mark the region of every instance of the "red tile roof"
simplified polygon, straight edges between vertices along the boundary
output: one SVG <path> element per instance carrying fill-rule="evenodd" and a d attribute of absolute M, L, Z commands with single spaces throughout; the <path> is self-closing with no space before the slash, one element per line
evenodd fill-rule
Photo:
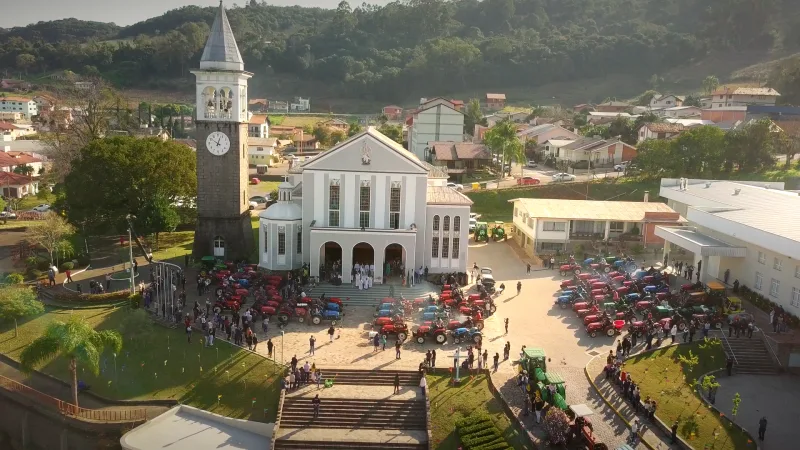
<path fill-rule="evenodd" d="M 505 100 L 506 99 L 506 95 L 505 94 L 487 93 L 486 96 L 487 99 L 501 100 Z"/>
<path fill-rule="evenodd" d="M 15 96 L 0 96 L 0 102 L 8 100 L 8 101 L 23 102 L 30 102 L 31 98 Z"/>
<path fill-rule="evenodd" d="M 10 131 L 18 129 L 18 127 L 8 122 L 0 122 L 0 131 Z"/>
<path fill-rule="evenodd" d="M 644 125 L 649 130 L 655 133 L 680 133 L 686 129 L 682 124 L 676 123 L 648 123 Z"/>
<path fill-rule="evenodd" d="M 9 152 L 0 152 L 0 167 L 10 167 L 27 164 L 34 163 L 42 162 L 42 160 L 31 155 L 27 153 L 15 151 Z"/>
<path fill-rule="evenodd" d="M 431 143 L 433 147 L 437 160 L 444 161 L 467 160 L 465 159 L 480 160 L 487 160 L 491 159 L 491 154 L 484 144 L 462 143 L 442 142 Z"/>
<path fill-rule="evenodd" d="M 257 125 L 261 125 L 267 123 L 268 121 L 268 116 L 265 114 L 253 114 L 249 121 L 249 124 Z"/>
<path fill-rule="evenodd" d="M 20 186 L 29 184 L 33 182 L 33 178 L 29 176 L 22 175 L 11 172 L 0 171 L 0 186 L 10 186 L 8 185 Z"/>

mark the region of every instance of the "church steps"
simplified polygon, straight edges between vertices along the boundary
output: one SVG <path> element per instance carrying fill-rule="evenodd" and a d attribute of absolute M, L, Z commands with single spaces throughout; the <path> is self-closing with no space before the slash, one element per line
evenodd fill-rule
<path fill-rule="evenodd" d="M 337 297 L 342 299 L 346 306 L 367 306 L 376 307 L 382 299 L 390 296 L 390 290 L 389 285 L 375 285 L 371 288 L 367 290 L 361 290 L 349 284 L 344 284 L 340 286 L 336 286 L 329 284 L 320 284 L 311 291 L 307 293 L 310 297 L 318 297 L 324 293 L 326 297 Z M 394 295 L 398 297 L 402 296 L 407 299 L 426 298 L 430 295 L 437 296 L 440 291 L 440 287 L 426 283 L 409 287 L 394 287 Z"/>

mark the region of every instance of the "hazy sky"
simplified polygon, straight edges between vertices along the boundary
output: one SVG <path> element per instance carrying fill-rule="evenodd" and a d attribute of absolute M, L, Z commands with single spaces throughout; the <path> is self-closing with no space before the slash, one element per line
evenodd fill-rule
<path fill-rule="evenodd" d="M 79 19 L 106 22 L 113 22 L 121 26 L 128 25 L 162 14 L 169 10 L 192 4 L 200 6 L 211 6 L 219 4 L 219 0 L 61 0 L 0 0 L 0 27 L 5 28 L 16 26 L 24 26 L 32 23 L 73 17 Z M 295 5 L 315 7 L 335 8 L 340 0 L 267 0 L 270 5 Z M 225 5 L 229 7 L 236 3 L 241 6 L 250 0 L 224 0 Z M 388 0 L 372 0 L 367 3 L 386 3 Z M 361 1 L 351 1 L 352 5 L 361 4 Z"/>

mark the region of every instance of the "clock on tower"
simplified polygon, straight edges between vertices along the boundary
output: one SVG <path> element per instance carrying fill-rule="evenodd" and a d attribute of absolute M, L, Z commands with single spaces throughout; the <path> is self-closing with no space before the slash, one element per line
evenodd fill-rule
<path fill-rule="evenodd" d="M 247 192 L 248 181 L 247 130 L 248 115 L 247 106 L 247 80 L 253 75 L 246 71 L 225 11 L 221 3 L 202 56 L 199 70 L 191 71 L 196 77 L 196 123 L 198 195 L 197 200 L 198 218 L 193 251 L 195 258 L 212 255 L 229 260 L 247 259 L 253 247 L 253 240 Z"/>

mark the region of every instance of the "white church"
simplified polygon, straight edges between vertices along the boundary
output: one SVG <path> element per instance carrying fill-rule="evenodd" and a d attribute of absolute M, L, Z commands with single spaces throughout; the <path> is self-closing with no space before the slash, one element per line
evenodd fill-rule
<path fill-rule="evenodd" d="M 353 266 L 374 266 L 374 283 L 380 284 L 388 281 L 387 276 L 396 277 L 420 268 L 427 268 L 430 273 L 465 272 L 467 265 L 469 216 L 472 203 L 468 197 L 447 186 L 447 173 L 419 160 L 415 155 L 372 127 L 299 166 L 290 169 L 288 180 L 279 185 L 278 201 L 260 214 L 259 252 L 259 266 L 272 270 L 291 270 L 308 263 L 311 275 L 327 281 L 339 274 L 345 283 L 350 283 Z"/>

